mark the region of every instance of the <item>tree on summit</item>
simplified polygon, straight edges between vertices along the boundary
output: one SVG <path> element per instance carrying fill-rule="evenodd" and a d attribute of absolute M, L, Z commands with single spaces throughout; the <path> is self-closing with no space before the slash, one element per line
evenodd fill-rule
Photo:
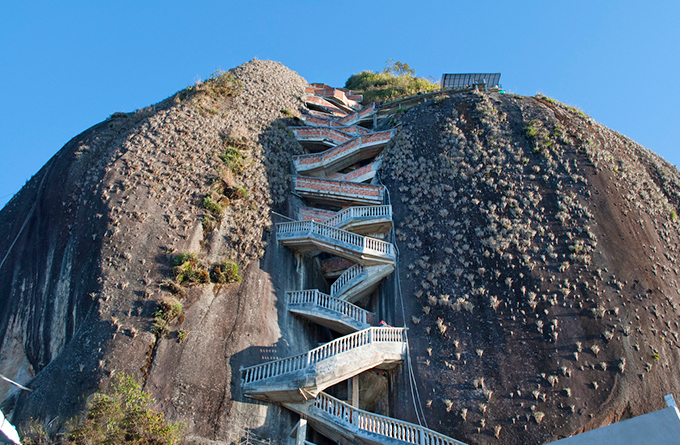
<path fill-rule="evenodd" d="M 438 89 L 438 85 L 427 79 L 421 77 L 417 77 L 415 70 L 407 63 L 390 59 L 386 63 L 386 65 L 382 72 L 364 71 L 350 76 L 344 87 L 364 95 L 363 102 L 368 103 L 376 101 L 390 101 L 414 95 L 420 93 L 424 93 L 434 91 Z"/>

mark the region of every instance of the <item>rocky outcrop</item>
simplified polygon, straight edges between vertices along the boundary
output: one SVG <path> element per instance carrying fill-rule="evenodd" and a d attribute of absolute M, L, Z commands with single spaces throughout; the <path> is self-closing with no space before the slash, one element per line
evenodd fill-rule
<path fill-rule="evenodd" d="M 83 407 L 87 397 L 121 371 L 135 374 L 169 419 L 187 423 L 187 443 L 225 443 L 239 439 L 245 426 L 275 440 L 287 437 L 298 416 L 278 407 L 245 399 L 237 369 L 309 351 L 336 336 L 328 330 L 290 314 L 286 302 L 286 291 L 319 289 L 322 298 L 334 295 L 322 273 L 334 260 L 307 259 L 277 244 L 272 225 L 296 216 L 303 196 L 325 207 L 339 195 L 374 193 L 376 205 L 391 201 L 395 235 L 387 238 L 399 251 L 395 272 L 382 285 L 383 295 L 403 296 L 404 321 L 400 298 L 383 298 L 371 310 L 395 326 L 407 325 L 412 368 L 428 427 L 470 443 L 536 444 L 663 407 L 663 394 L 678 392 L 677 259 L 680 192 L 678 171 L 653 153 L 575 110 L 546 98 L 470 92 L 418 98 L 426 102 L 391 116 L 377 128 L 398 128 L 383 153 L 379 179 L 385 186 L 292 176 L 291 156 L 304 154 L 288 124 L 333 125 L 321 113 L 302 114 L 306 81 L 278 63 L 252 61 L 135 113 L 119 113 L 80 134 L 63 147 L 0 212 L 0 372 L 35 391 L 19 394 L 0 383 L 2 408 L 19 426 L 33 416 L 56 428 Z M 184 252 L 193 252 L 203 268 L 229 260 L 240 265 L 241 283 L 178 284 L 173 277 L 173 258 Z M 361 410 L 376 410 L 415 424 L 407 370 L 389 376 L 364 376 L 362 382 L 379 381 L 391 394 L 374 396 Z M 172 298 L 182 303 L 183 311 L 164 331 L 152 329 L 157 302 Z M 377 108 L 368 106 L 340 121 L 371 126 Z M 311 141 L 319 148 L 343 142 L 329 133 Z M 345 127 L 348 136 L 364 134 L 366 129 Z M 312 213 L 324 221 L 333 215 L 324 209 Z M 353 196 L 342 205 L 367 205 Z"/>
<path fill-rule="evenodd" d="M 254 427 L 266 417 L 266 410 L 250 406 L 242 413 L 231 403 L 231 362 L 235 354 L 247 360 L 246 350 L 253 346 L 272 346 L 279 340 L 280 328 L 273 293 L 278 280 L 288 279 L 279 271 L 282 262 L 264 253 L 271 223 L 271 208 L 285 211 L 290 156 L 302 150 L 285 126 L 301 106 L 306 81 L 283 66 L 272 62 L 253 61 L 231 71 L 231 75 L 206 81 L 152 107 L 128 114 L 118 113 L 70 141 L 0 212 L 0 252 L 8 254 L 0 270 L 0 334 L 0 372 L 34 389 L 34 393 L 15 394 L 4 403 L 19 424 L 31 416 L 58 424 L 81 409 L 86 397 L 122 370 L 137 376 L 170 419 L 187 422 L 187 436 L 223 440 L 231 428 Z M 240 284 L 212 284 L 179 288 L 163 285 L 172 278 L 172 258 L 180 252 L 194 252 L 206 265 L 231 259 L 241 267 L 243 280 Z M 157 336 L 150 332 L 157 301 L 169 296 L 174 289 L 185 309 L 171 325 L 169 334 Z M 221 158 L 234 145 L 239 152 L 237 168 L 229 168 Z M 212 213 L 203 203 L 206 196 L 219 200 L 225 210 Z M 238 197 L 230 193 L 239 186 L 244 188 Z M 186 339 L 178 342 L 179 330 Z M 10 387 L 2 387 L 4 397 Z"/>
<path fill-rule="evenodd" d="M 679 391 L 680 380 L 672 370 L 678 366 L 677 254 L 678 228 L 676 210 L 680 180 L 677 169 L 636 143 L 596 123 L 582 113 L 546 98 L 467 93 L 432 101 L 404 113 L 401 130 L 384 155 L 384 181 L 391 193 L 402 279 L 415 369 L 430 425 L 445 433 L 457 432 L 470 443 L 496 443 L 496 432 L 503 443 L 539 443 L 611 422 L 625 413 L 637 415 L 662 407 L 664 394 Z"/>

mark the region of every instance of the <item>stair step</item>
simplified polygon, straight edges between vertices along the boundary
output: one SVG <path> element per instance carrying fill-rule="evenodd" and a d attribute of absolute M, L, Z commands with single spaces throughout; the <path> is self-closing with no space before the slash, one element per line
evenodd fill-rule
<path fill-rule="evenodd" d="M 395 130 L 388 130 L 386 131 L 376 132 L 359 136 L 322 152 L 293 156 L 293 162 L 298 173 L 303 173 L 306 175 L 320 177 L 327 176 L 331 173 L 338 172 L 362 161 L 373 158 L 378 155 L 394 135 Z"/>

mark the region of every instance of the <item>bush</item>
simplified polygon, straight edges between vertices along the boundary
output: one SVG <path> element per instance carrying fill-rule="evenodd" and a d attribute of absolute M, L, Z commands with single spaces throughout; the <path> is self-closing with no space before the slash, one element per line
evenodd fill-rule
<path fill-rule="evenodd" d="M 206 196 L 203 201 L 203 207 L 216 217 L 221 217 L 221 215 L 224 210 L 224 206 L 218 202 L 214 201 L 210 196 Z"/>
<path fill-rule="evenodd" d="M 229 169 L 236 173 L 240 172 L 244 166 L 244 157 L 242 152 L 249 149 L 250 147 L 249 141 L 247 137 L 228 137 L 223 135 L 222 140 L 225 147 L 225 152 L 220 157 Z"/>
<path fill-rule="evenodd" d="M 120 444 L 124 443 L 166 445 L 176 444 L 180 442 L 184 426 L 180 424 L 168 422 L 163 414 L 152 410 L 147 407 L 155 402 L 148 393 L 144 392 L 138 382 L 130 375 L 121 372 L 115 378 L 111 394 L 96 393 L 92 397 L 86 412 L 68 435 L 68 443 L 76 445 L 95 444 Z"/>
<path fill-rule="evenodd" d="M 185 330 L 179 330 L 177 331 L 178 341 L 179 343 L 183 343 L 187 338 L 190 332 L 191 331 Z"/>
<path fill-rule="evenodd" d="M 181 314 L 183 307 L 181 303 L 174 298 L 170 297 L 171 298 L 165 298 L 158 302 L 157 306 L 154 312 L 154 317 L 158 319 L 163 319 L 169 322 L 176 318 Z"/>
<path fill-rule="evenodd" d="M 160 318 L 155 318 L 152 324 L 151 333 L 156 337 L 161 338 L 165 336 L 169 333 L 169 328 L 167 320 Z"/>
<path fill-rule="evenodd" d="M 227 261 L 223 263 L 215 265 L 212 269 L 210 275 L 211 280 L 216 283 L 234 283 L 239 282 L 243 279 L 238 275 L 238 264 L 231 262 Z"/>
<path fill-rule="evenodd" d="M 210 281 L 208 273 L 205 269 L 205 267 L 198 259 L 195 253 L 186 252 L 176 256 L 173 262 L 174 266 L 172 270 L 173 275 L 177 282 L 181 283 L 188 282 L 193 282 L 206 283 Z"/>
<path fill-rule="evenodd" d="M 231 146 L 227 146 L 223 155 L 221 155 L 221 158 L 228 168 L 231 169 L 234 173 L 238 173 L 242 168 L 243 156 L 238 148 Z"/>
<path fill-rule="evenodd" d="M 166 336 L 170 332 L 169 323 L 180 315 L 183 308 L 181 303 L 173 297 L 166 297 L 159 301 L 153 314 L 154 318 L 150 332 L 159 338 Z"/>
<path fill-rule="evenodd" d="M 229 190 L 229 198 L 233 200 L 243 199 L 243 198 L 247 197 L 248 193 L 246 189 L 242 186 L 241 185 L 237 185 Z"/>
<path fill-rule="evenodd" d="M 358 92 L 363 94 L 363 103 L 369 103 L 375 101 L 390 101 L 424 92 L 429 92 L 437 90 L 439 86 L 426 79 L 415 76 L 415 71 L 408 64 L 397 61 L 389 60 L 386 64 L 385 68 L 382 72 L 376 73 L 369 71 L 364 71 L 353 75 L 346 81 L 345 88 Z"/>

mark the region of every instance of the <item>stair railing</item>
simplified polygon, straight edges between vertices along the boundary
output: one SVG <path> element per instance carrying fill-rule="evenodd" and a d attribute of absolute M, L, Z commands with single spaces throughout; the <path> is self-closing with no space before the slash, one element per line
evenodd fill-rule
<path fill-rule="evenodd" d="M 423 427 L 407 422 L 361 410 L 323 392 L 318 395 L 311 406 L 337 419 L 336 423 L 354 426 L 359 430 L 418 445 L 466 445 L 466 444 Z"/>
<path fill-rule="evenodd" d="M 359 264 L 355 264 L 340 275 L 331 286 L 330 295 L 334 297 L 341 294 L 345 290 L 345 286 L 352 280 L 356 277 L 361 275 L 365 273 L 365 268 Z"/>
<path fill-rule="evenodd" d="M 356 234 L 351 232 L 325 225 L 314 221 L 303 221 L 280 223 L 277 224 L 277 234 L 290 234 L 299 233 L 302 235 L 314 234 L 340 242 L 347 244 L 363 252 L 368 253 L 375 254 L 379 256 L 393 256 L 393 248 L 392 244 L 381 240 Z"/>
<path fill-rule="evenodd" d="M 304 304 L 312 304 L 341 314 L 365 325 L 371 317 L 370 312 L 346 301 L 338 299 L 314 289 L 314 290 L 291 291 L 286 293 L 287 305 Z"/>
<path fill-rule="evenodd" d="M 348 141 L 324 151 L 317 153 L 313 153 L 301 155 L 294 155 L 292 158 L 296 166 L 303 165 L 317 164 L 329 161 L 344 152 L 350 151 L 356 147 L 360 147 L 371 144 L 371 145 L 382 142 L 388 142 L 394 134 L 394 130 L 387 130 L 383 131 L 361 135 Z"/>
<path fill-rule="evenodd" d="M 396 342 L 406 344 L 405 328 L 383 327 L 371 327 L 339 338 L 302 354 L 249 367 L 241 368 L 242 381 L 246 384 L 274 377 L 303 369 L 339 354 L 347 352 L 359 347 L 374 343 Z"/>

